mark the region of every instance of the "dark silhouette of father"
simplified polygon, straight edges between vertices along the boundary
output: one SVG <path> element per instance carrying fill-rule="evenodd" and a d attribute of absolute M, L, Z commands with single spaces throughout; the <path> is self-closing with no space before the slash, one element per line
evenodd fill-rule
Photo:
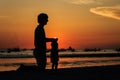
<path fill-rule="evenodd" d="M 34 45 L 35 47 L 34 52 L 33 52 L 37 62 L 38 68 L 38 69 L 43 70 L 45 70 L 46 66 L 46 60 L 47 62 L 46 55 L 46 42 L 49 42 L 53 40 L 55 38 L 46 38 L 45 31 L 44 30 L 44 26 L 47 24 L 48 20 L 48 15 L 44 13 L 42 13 L 38 15 L 38 24 L 40 24 L 36 27 L 34 35 Z"/>

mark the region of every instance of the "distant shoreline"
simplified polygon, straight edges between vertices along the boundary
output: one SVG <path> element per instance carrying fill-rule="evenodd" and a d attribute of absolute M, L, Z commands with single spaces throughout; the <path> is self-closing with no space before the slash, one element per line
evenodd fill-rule
<path fill-rule="evenodd" d="M 99 53 L 95 54 L 91 54 L 87 53 L 89 54 L 63 54 L 58 56 L 63 58 L 72 57 L 78 57 L 76 58 L 81 57 L 120 57 L 120 53 L 103 53 L 105 54 Z M 32 55 L 16 55 L 18 56 L 14 55 L 5 55 L 7 56 L 4 55 L 0 55 L 0 58 L 34 58 L 34 56 Z M 47 55 L 47 57 L 50 57 L 50 55 Z"/>

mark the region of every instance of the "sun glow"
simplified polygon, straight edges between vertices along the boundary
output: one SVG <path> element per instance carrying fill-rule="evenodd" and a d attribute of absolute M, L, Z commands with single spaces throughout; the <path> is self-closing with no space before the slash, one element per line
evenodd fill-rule
<path fill-rule="evenodd" d="M 67 48 L 71 46 L 78 49 L 83 48 L 88 48 L 86 47 L 92 48 L 96 47 L 105 48 L 115 48 L 120 47 L 120 21 L 120 14 L 119 16 L 120 10 L 120 6 L 117 4 L 120 3 L 120 0 L 90 0 L 92 1 L 86 0 L 58 0 L 12 0 L 12 2 L 9 0 L 0 0 L 0 48 L 9 48 L 13 47 L 28 48 L 34 48 L 34 31 L 37 25 L 38 25 L 37 20 L 37 15 L 44 12 L 44 13 L 48 14 L 49 18 L 47 19 L 49 20 L 47 25 L 45 25 L 46 27 L 45 26 L 46 37 L 51 38 L 58 38 L 59 48 Z M 106 5 L 110 5 L 111 6 L 106 6 Z"/>

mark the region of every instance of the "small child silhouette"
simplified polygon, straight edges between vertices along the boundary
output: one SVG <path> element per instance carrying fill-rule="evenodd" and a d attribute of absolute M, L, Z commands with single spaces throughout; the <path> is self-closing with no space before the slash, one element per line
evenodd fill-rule
<path fill-rule="evenodd" d="M 51 56 L 52 69 L 53 70 L 57 70 L 58 66 L 59 57 L 58 54 L 58 42 L 57 44 L 58 38 L 57 38 L 53 40 L 51 44 L 51 48 L 52 47 L 50 56 Z"/>

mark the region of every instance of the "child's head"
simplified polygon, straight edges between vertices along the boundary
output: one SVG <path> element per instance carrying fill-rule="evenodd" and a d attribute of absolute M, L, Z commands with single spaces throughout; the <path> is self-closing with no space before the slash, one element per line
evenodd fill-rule
<path fill-rule="evenodd" d="M 56 38 L 52 40 L 51 45 L 52 50 L 57 50 L 58 48 L 58 42 L 57 44 L 58 38 Z"/>
<path fill-rule="evenodd" d="M 46 25 L 48 21 L 48 15 L 44 13 L 42 13 L 38 15 L 38 23 L 41 24 Z"/>

